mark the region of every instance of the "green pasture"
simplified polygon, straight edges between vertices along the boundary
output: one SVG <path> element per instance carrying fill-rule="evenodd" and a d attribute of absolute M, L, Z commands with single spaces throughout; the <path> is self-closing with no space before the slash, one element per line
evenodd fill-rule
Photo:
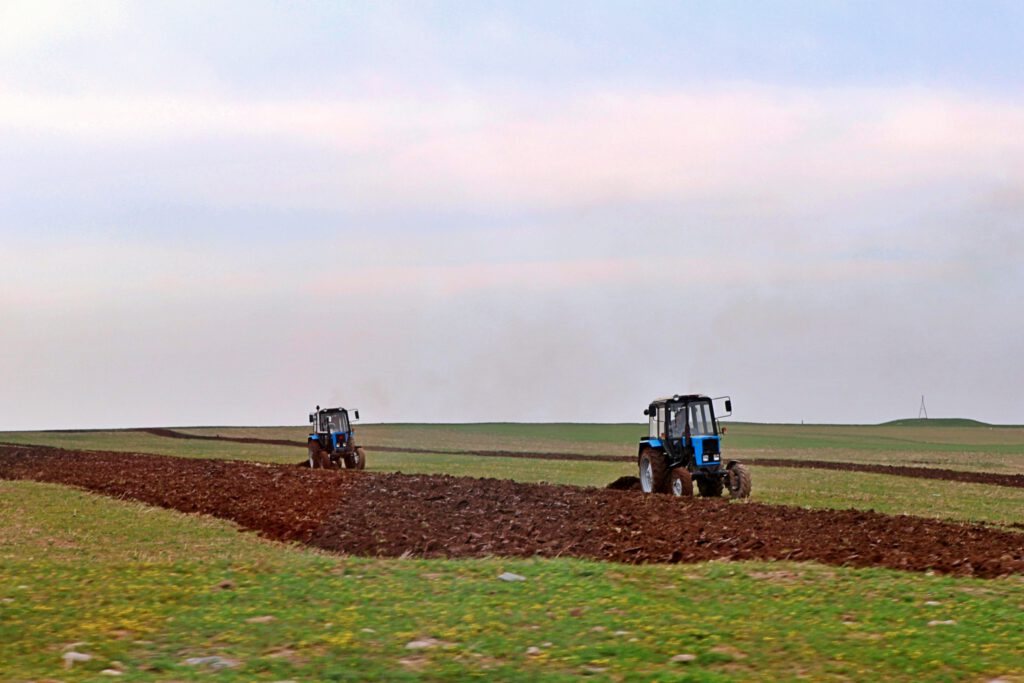
<path fill-rule="evenodd" d="M 1001 472 L 1024 472 L 1024 426 L 994 426 L 958 420 L 906 420 L 884 425 L 820 425 L 728 423 L 723 446 L 738 457 L 784 457 L 887 464 L 903 464 Z M 368 446 L 427 449 L 448 452 L 490 450 L 528 452 L 563 452 L 596 455 L 635 455 L 637 440 L 647 432 L 646 424 L 483 423 L 479 424 L 370 424 L 357 426 L 358 438 Z M 223 444 L 169 439 L 127 430 L 83 432 L 0 432 L 0 441 L 60 445 L 71 448 L 103 448 L 187 455 L 210 453 L 215 456 L 265 459 L 286 458 L 288 448 L 260 446 L 221 450 Z M 205 436 L 250 437 L 304 441 L 307 433 L 306 426 L 288 427 L 182 427 L 178 431 Z"/>
<path fill-rule="evenodd" d="M 793 563 L 712 563 L 678 566 L 628 566 L 573 560 L 389 560 L 343 557 L 267 542 L 222 520 L 180 514 L 46 484 L 0 481 L 0 678 L 6 681 L 58 680 L 67 682 L 109 680 L 99 672 L 112 667 L 127 681 L 217 681 L 508 680 L 688 680 L 699 681 L 798 680 L 1024 680 L 1024 578 L 972 580 L 881 570 L 858 570 Z M 62 656 L 72 650 L 93 657 L 66 670 Z M 211 657 L 226 668 L 186 664 L 187 659 Z M 496 577 L 507 570 L 527 580 L 505 583 Z"/>
<path fill-rule="evenodd" d="M 787 450 L 830 449 L 869 451 L 935 451 L 1024 454 L 1024 426 L 993 426 L 967 421 L 913 420 L 881 425 L 826 425 L 768 424 L 722 421 L 727 428 L 726 438 L 733 448 Z M 618 454 L 630 451 L 648 429 L 647 424 L 525 423 L 475 423 L 471 424 L 377 424 L 357 425 L 357 429 L 367 443 L 386 446 L 420 446 L 445 450 L 480 449 Z M 307 433 L 306 427 L 257 427 L 265 438 L 304 440 Z M 234 436 L 253 436 L 249 427 L 203 427 L 179 429 L 194 434 Z"/>

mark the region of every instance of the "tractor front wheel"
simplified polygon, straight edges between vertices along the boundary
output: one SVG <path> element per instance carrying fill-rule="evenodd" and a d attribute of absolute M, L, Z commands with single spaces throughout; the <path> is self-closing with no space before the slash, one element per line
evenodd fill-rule
<path fill-rule="evenodd" d="M 365 452 L 362 447 L 356 447 L 351 454 L 344 456 L 345 468 L 361 470 L 365 469 Z"/>
<path fill-rule="evenodd" d="M 638 459 L 640 481 L 643 492 L 648 493 L 661 493 L 667 491 L 667 461 L 663 452 L 650 448 L 644 448 Z"/>
<path fill-rule="evenodd" d="M 721 497 L 724 487 L 722 479 L 716 476 L 711 477 L 698 477 L 697 481 L 699 493 L 703 497 Z"/>
<path fill-rule="evenodd" d="M 672 469 L 669 475 L 669 489 L 672 495 L 679 497 L 692 497 L 693 493 L 692 480 L 691 473 L 684 467 L 677 467 Z"/>
<path fill-rule="evenodd" d="M 731 498 L 748 498 L 751 493 L 751 477 L 748 469 L 741 463 L 731 463 L 728 469 L 728 486 Z"/>

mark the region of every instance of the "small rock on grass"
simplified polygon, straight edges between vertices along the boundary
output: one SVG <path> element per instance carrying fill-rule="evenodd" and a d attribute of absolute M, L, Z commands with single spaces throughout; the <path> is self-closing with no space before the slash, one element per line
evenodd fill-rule
<path fill-rule="evenodd" d="M 101 675 L 112 676 L 119 676 L 123 675 L 123 672 L 117 669 L 107 668 L 109 669 L 103 669 L 100 673 Z"/>
<path fill-rule="evenodd" d="M 698 658 L 693 654 L 686 653 L 682 654 L 678 654 L 674 656 L 670 659 L 671 662 L 680 663 L 687 663 L 695 661 Z"/>
<path fill-rule="evenodd" d="M 936 626 L 955 625 L 957 621 L 949 619 L 951 620 L 933 620 L 929 621 L 927 625 L 932 627 Z"/>
<path fill-rule="evenodd" d="M 508 582 L 516 582 L 525 581 L 527 577 L 513 573 L 509 572 L 505 572 L 498 576 L 500 580 Z"/>
<path fill-rule="evenodd" d="M 93 659 L 92 655 L 75 651 L 70 651 L 65 653 L 62 657 L 65 663 L 65 669 L 71 669 L 76 662 L 87 662 Z"/>
<path fill-rule="evenodd" d="M 426 649 L 449 645 L 447 642 L 432 638 L 424 638 L 411 641 L 405 645 L 405 649 L 415 650 L 420 649 Z"/>
<path fill-rule="evenodd" d="M 217 656 L 206 656 L 204 657 L 196 657 L 185 659 L 184 664 L 191 666 L 205 666 L 211 669 L 217 670 L 227 668 L 232 668 L 239 665 L 239 661 Z"/>
<path fill-rule="evenodd" d="M 260 624 L 269 623 L 275 621 L 275 616 L 265 615 L 263 616 L 259 616 L 253 617 L 246 619 L 246 623 L 256 624 Z"/>
<path fill-rule="evenodd" d="M 526 654 L 529 656 L 533 656 L 541 654 L 541 649 L 536 646 L 531 646 L 526 649 Z"/>
<path fill-rule="evenodd" d="M 425 656 L 412 656 L 399 659 L 399 663 L 406 667 L 415 671 L 418 671 L 424 668 L 428 665 L 429 661 Z"/>

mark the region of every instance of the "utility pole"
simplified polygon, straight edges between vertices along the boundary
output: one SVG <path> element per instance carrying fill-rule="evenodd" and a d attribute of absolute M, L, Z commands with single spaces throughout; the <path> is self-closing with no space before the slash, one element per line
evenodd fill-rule
<path fill-rule="evenodd" d="M 928 415 L 925 403 L 924 395 L 921 396 L 921 401 L 920 405 L 918 418 L 928 419 Z"/>

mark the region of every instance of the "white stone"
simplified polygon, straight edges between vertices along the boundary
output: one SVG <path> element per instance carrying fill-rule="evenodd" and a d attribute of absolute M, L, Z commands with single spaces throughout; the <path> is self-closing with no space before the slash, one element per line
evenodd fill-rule
<path fill-rule="evenodd" d="M 68 651 L 62 657 L 65 662 L 65 668 L 71 669 L 76 662 L 87 662 L 93 659 L 92 655 L 87 654 L 74 651 Z"/>
<path fill-rule="evenodd" d="M 269 623 L 275 621 L 275 616 L 266 615 L 262 616 L 253 617 L 246 619 L 246 623 L 256 624 L 260 624 Z"/>
<path fill-rule="evenodd" d="M 409 642 L 405 645 L 405 649 L 410 649 L 410 650 L 434 648 L 440 645 L 442 642 L 432 638 L 426 638 L 424 639 L 414 640 Z"/>
<path fill-rule="evenodd" d="M 499 579 L 508 582 L 513 582 L 526 581 L 526 577 L 513 573 L 509 572 L 505 572 L 498 576 Z"/>
<path fill-rule="evenodd" d="M 204 657 L 195 657 L 186 659 L 184 663 L 190 666 L 206 666 L 212 669 L 232 668 L 238 665 L 238 661 L 218 656 L 206 656 Z"/>
<path fill-rule="evenodd" d="M 669 661 L 680 663 L 686 663 L 694 661 L 697 659 L 696 655 L 686 653 L 684 654 L 679 654 L 672 657 Z"/>

